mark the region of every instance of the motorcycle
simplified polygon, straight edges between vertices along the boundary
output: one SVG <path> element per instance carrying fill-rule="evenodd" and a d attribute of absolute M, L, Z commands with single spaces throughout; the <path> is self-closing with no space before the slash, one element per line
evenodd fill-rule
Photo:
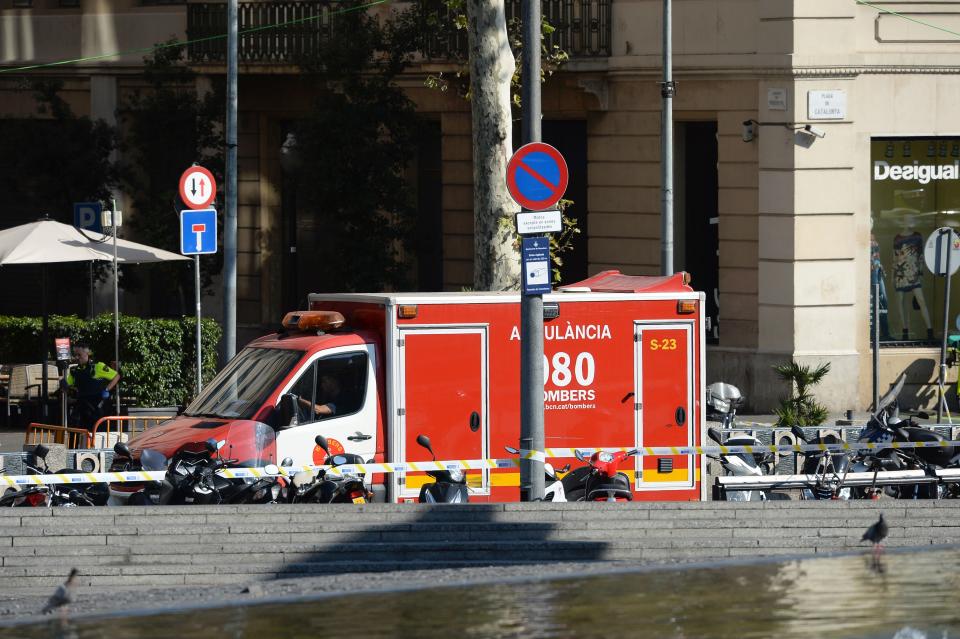
<path fill-rule="evenodd" d="M 326 470 L 298 472 L 293 477 L 289 501 L 294 502 L 325 503 L 355 503 L 360 504 L 372 502 L 373 493 L 365 486 L 363 474 L 343 474 Z M 316 435 L 315 442 L 327 455 L 323 464 L 334 468 L 345 465 L 364 464 L 363 458 L 356 454 L 346 453 L 330 456 L 328 443 L 322 435 Z"/>
<path fill-rule="evenodd" d="M 762 476 L 766 474 L 772 474 L 774 463 L 774 455 L 769 452 L 748 453 L 737 453 L 721 454 L 718 459 L 728 475 L 739 476 Z M 721 433 L 711 426 L 708 430 L 708 437 L 719 444 L 730 446 L 758 446 L 762 445 L 758 438 L 744 434 L 736 434 L 723 442 Z M 729 490 L 724 492 L 723 499 L 730 501 L 766 501 L 769 497 L 767 491 L 757 490 Z M 721 497 L 715 494 L 715 499 Z"/>
<path fill-rule="evenodd" d="M 900 419 L 897 399 L 905 381 L 905 375 L 901 375 L 894 387 L 878 402 L 877 408 L 869 421 L 859 434 L 858 441 L 874 443 L 907 442 L 940 442 L 949 441 L 946 437 L 916 424 L 912 419 Z M 935 475 L 937 469 L 955 466 L 960 462 L 960 453 L 955 446 L 935 446 L 930 448 L 898 449 L 887 448 L 874 452 L 863 451 L 857 459 L 863 466 L 877 470 L 881 469 L 922 470 L 929 475 Z M 889 486 L 885 490 L 886 494 L 900 499 L 938 499 L 945 496 L 945 487 L 938 482 Z M 873 497 L 876 491 L 872 488 L 867 490 L 867 496 Z"/>
<path fill-rule="evenodd" d="M 803 474 L 815 476 L 814 486 L 801 489 L 801 498 L 807 500 L 842 499 L 851 499 L 851 488 L 843 486 L 843 481 L 846 475 L 851 469 L 851 461 L 849 453 L 824 451 L 817 453 L 805 453 L 801 470 Z M 805 444 L 810 443 L 801 427 L 794 425 L 790 430 L 797 439 Z M 834 441 L 828 441 L 818 433 L 814 443 L 819 444 L 838 443 Z"/>
<path fill-rule="evenodd" d="M 164 479 L 132 495 L 126 502 L 139 505 L 162 504 L 213 504 L 276 503 L 281 500 L 286 483 L 277 466 L 270 461 L 275 449 L 275 437 L 273 429 L 259 422 L 240 422 L 227 433 L 227 437 L 218 441 L 212 438 L 205 441 L 185 444 L 168 460 L 156 450 L 148 449 L 141 450 L 139 464 L 145 470 L 166 470 Z M 217 472 L 229 467 L 265 467 L 266 477 L 226 477 Z M 245 459 L 222 458 L 221 451 L 232 439 L 244 443 L 242 450 Z M 114 451 L 132 461 L 133 456 L 126 444 L 118 443 Z M 234 447 L 230 444 L 231 454 Z"/>
<path fill-rule="evenodd" d="M 544 463 L 545 482 L 544 497 L 539 501 L 564 502 L 583 501 L 585 493 L 585 483 L 590 471 L 590 466 L 583 466 L 570 473 L 570 463 L 557 470 L 548 462 Z M 505 446 L 506 451 L 514 455 L 519 455 L 519 450 L 513 447 Z"/>
<path fill-rule="evenodd" d="M 461 468 L 427 471 L 427 475 L 435 481 L 422 485 L 418 499 L 418 503 L 468 503 L 468 490 L 465 475 Z M 431 453 L 433 461 L 437 458 L 432 449 L 430 440 L 426 435 L 420 434 L 416 438 L 417 443 Z"/>
<path fill-rule="evenodd" d="M 628 458 L 639 453 L 637 448 L 626 451 L 609 452 L 601 450 L 593 453 L 588 459 L 581 450 L 574 450 L 575 455 L 578 460 L 587 464 L 588 472 L 584 487 L 585 494 L 584 501 L 604 501 L 608 502 L 627 501 L 632 501 L 633 497 L 630 480 L 626 474 L 619 471 L 619 465 Z"/>
<path fill-rule="evenodd" d="M 58 484 L 33 485 L 21 489 L 9 488 L 0 499 L 0 507 L 67 507 L 105 505 L 109 496 L 106 484 L 91 483 L 62 485 Z M 36 465 L 25 464 L 29 474 L 52 474 L 46 460 L 50 449 L 39 443 L 34 450 L 34 455 L 38 461 Z M 78 474 L 84 471 L 70 468 L 60 469 L 56 474 Z"/>
<path fill-rule="evenodd" d="M 724 429 L 732 428 L 737 410 L 744 404 L 744 399 L 739 389 L 735 386 L 721 382 L 716 382 L 707 386 L 706 393 L 707 419 L 711 421 L 719 421 Z"/>

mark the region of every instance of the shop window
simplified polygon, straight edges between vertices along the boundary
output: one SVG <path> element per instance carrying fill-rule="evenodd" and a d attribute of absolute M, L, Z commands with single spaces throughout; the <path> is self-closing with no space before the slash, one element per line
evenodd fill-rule
<path fill-rule="evenodd" d="M 870 304 L 871 332 L 877 320 L 881 344 L 910 346 L 939 343 L 943 328 L 936 319 L 942 317 L 944 278 L 934 276 L 925 265 L 924 248 L 928 238 L 937 228 L 950 227 L 960 233 L 960 138 L 874 138 L 871 142 L 871 181 Z M 960 297 L 953 294 L 948 315 L 952 325 L 960 312 Z M 879 315 L 873 318 L 874 295 L 879 283 Z"/>

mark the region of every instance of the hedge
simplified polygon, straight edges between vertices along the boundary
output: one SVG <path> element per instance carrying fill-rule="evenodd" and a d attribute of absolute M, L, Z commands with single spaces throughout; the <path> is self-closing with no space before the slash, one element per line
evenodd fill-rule
<path fill-rule="evenodd" d="M 182 405 L 193 399 L 195 387 L 195 318 L 169 319 L 147 319 L 120 315 L 121 394 L 123 398 L 134 398 L 137 405 L 144 407 Z M 114 327 L 112 314 L 103 314 L 89 321 L 73 316 L 49 316 L 50 354 L 54 353 L 54 337 L 70 337 L 72 344 L 81 341 L 90 344 L 95 359 L 109 363 L 114 360 Z M 42 318 L 0 316 L 0 363 L 31 363 L 40 360 L 39 351 L 42 327 Z M 201 319 L 202 365 L 203 382 L 208 383 L 217 372 L 217 348 L 223 330 L 214 319 Z"/>

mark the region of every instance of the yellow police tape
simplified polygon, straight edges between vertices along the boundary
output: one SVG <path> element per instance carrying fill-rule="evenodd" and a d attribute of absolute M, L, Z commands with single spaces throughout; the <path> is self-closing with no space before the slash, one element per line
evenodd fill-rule
<path fill-rule="evenodd" d="M 278 473 L 269 473 L 265 467 L 220 469 L 217 474 L 229 478 L 260 478 L 273 475 L 292 476 L 298 472 L 314 472 L 322 469 L 336 474 L 399 473 L 462 469 L 470 470 L 481 469 L 516 468 L 522 459 L 531 459 L 543 462 L 548 458 L 568 458 L 576 456 L 576 450 L 587 456 L 596 451 L 625 452 L 633 449 L 623 447 L 599 448 L 548 448 L 543 451 L 520 450 L 517 457 L 494 459 L 454 460 L 340 465 L 335 467 L 311 465 L 280 467 Z M 636 455 L 661 456 L 750 454 L 765 453 L 851 452 L 866 450 L 896 449 L 901 450 L 960 446 L 960 441 L 935 441 L 931 442 L 895 442 L 819 444 L 761 445 L 650 447 L 638 447 Z M 19 487 L 34 485 L 64 484 L 113 483 L 156 481 L 164 480 L 165 471 L 119 471 L 117 472 L 34 475 L 0 475 L 0 486 Z"/>

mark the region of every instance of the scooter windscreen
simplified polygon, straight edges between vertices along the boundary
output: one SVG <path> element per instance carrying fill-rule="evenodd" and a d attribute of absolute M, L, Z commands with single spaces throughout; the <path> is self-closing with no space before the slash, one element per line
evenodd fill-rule
<path fill-rule="evenodd" d="M 249 467 L 261 467 L 276 462 L 276 437 L 274 429 L 263 423 L 250 420 L 237 420 L 229 423 L 224 429 L 218 430 L 216 437 L 190 445 L 189 449 L 194 451 L 205 450 L 213 456 L 219 455 L 223 460 L 232 460 L 230 466 Z"/>

